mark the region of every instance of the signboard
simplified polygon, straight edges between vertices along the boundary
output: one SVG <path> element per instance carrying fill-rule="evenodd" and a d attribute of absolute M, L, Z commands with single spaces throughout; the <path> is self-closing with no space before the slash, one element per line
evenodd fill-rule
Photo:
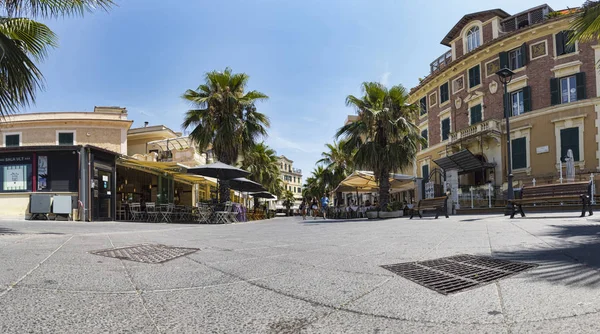
<path fill-rule="evenodd" d="M 425 197 L 426 199 L 435 197 L 434 187 L 434 183 L 431 181 L 426 183 L 425 184 Z"/>
<path fill-rule="evenodd" d="M 30 156 L 12 156 L 6 157 L 2 156 L 4 157 L 0 157 L 0 164 L 20 163 L 21 162 L 30 162 L 32 161 L 32 157 Z"/>
<path fill-rule="evenodd" d="M 549 152 L 549 146 L 540 146 L 542 147 L 537 147 L 536 149 L 536 153 L 538 154 L 545 153 Z"/>
<path fill-rule="evenodd" d="M 27 190 L 27 184 L 26 175 L 27 177 L 26 169 L 27 165 L 12 165 L 8 166 L 3 166 L 3 177 L 4 175 L 3 184 L 3 191 L 12 191 Z"/>
<path fill-rule="evenodd" d="M 45 156 L 38 156 L 38 166 L 37 173 L 38 171 L 37 180 L 37 190 L 42 190 L 47 188 L 48 166 L 47 162 L 49 157 Z"/>

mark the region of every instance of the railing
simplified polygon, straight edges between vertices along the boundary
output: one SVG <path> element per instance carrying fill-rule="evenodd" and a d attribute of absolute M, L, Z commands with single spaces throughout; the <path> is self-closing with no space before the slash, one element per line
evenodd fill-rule
<path fill-rule="evenodd" d="M 461 209 L 470 208 L 488 208 L 505 205 L 504 194 L 500 186 L 493 186 L 490 184 L 487 184 L 478 186 L 464 185 L 459 186 L 459 191 L 458 198 Z"/>
<path fill-rule="evenodd" d="M 292 168 L 292 172 L 298 174 L 302 174 L 302 170 L 300 169 Z"/>
<path fill-rule="evenodd" d="M 450 133 L 450 141 L 453 142 L 459 141 L 470 137 L 476 135 L 491 131 L 501 133 L 501 120 L 490 119 L 485 121 L 484 121 L 471 126 L 452 133 Z"/>
<path fill-rule="evenodd" d="M 433 73 L 444 68 L 445 67 L 452 61 L 452 52 L 451 50 L 446 52 L 441 56 L 439 57 L 430 64 L 431 73 Z"/>

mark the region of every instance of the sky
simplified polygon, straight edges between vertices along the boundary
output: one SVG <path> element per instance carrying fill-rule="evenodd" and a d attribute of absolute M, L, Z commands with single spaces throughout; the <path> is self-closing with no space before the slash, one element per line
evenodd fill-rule
<path fill-rule="evenodd" d="M 429 73 L 429 63 L 449 49 L 439 43 L 464 14 L 500 7 L 511 15 L 544 3 L 524 0 L 483 1 L 325 0 L 211 0 L 115 0 L 118 5 L 107 12 L 97 12 L 80 17 L 44 21 L 60 38 L 60 44 L 40 66 L 45 76 L 45 90 L 37 93 L 36 104 L 24 112 L 69 111 L 92 111 L 95 106 L 118 106 L 128 108 L 128 118 L 135 121 L 133 127 L 143 126 L 144 120 L 153 125 L 162 124 L 180 132 L 184 113 L 191 107 L 180 97 L 188 89 L 196 89 L 204 80 L 205 72 L 230 68 L 235 72 L 244 72 L 250 76 L 248 89 L 261 91 L 271 97 L 256 107 L 270 118 L 271 124 L 266 142 L 278 152 L 294 161 L 294 167 L 303 169 L 303 178 L 309 176 L 327 143 L 332 142 L 336 131 L 355 110 L 344 105 L 347 95 L 360 95 L 360 84 L 366 81 L 378 81 L 388 86 L 401 84 L 410 89 Z M 583 0 L 546 1 L 554 10 L 580 6 Z"/>

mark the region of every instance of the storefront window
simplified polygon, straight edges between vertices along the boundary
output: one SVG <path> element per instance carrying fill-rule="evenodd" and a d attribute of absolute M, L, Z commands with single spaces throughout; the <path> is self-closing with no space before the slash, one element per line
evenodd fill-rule
<path fill-rule="evenodd" d="M 12 156 L 10 157 L 0 157 L 0 180 L 1 187 L 0 191 L 5 192 L 16 192 L 31 191 L 32 187 L 32 156 Z"/>

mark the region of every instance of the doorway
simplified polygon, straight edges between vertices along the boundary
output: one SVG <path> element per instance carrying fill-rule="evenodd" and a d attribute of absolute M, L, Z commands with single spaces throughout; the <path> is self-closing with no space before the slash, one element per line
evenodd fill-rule
<path fill-rule="evenodd" d="M 94 220 L 112 220 L 113 218 L 112 214 L 113 210 L 112 205 L 113 191 L 112 187 L 113 179 L 112 171 L 107 171 L 102 169 L 94 168 L 94 176 L 92 188 L 93 188 L 93 194 Z"/>

